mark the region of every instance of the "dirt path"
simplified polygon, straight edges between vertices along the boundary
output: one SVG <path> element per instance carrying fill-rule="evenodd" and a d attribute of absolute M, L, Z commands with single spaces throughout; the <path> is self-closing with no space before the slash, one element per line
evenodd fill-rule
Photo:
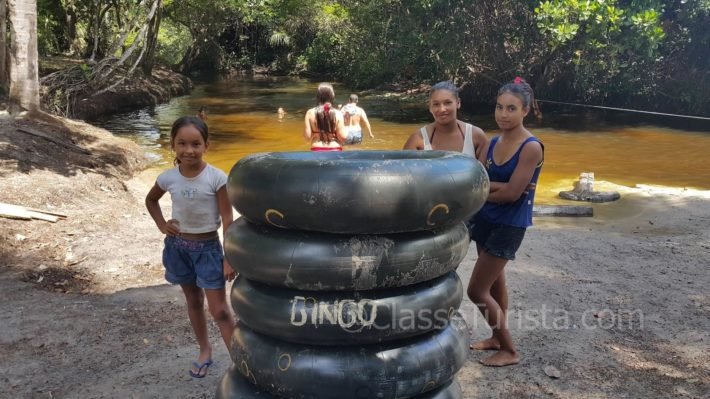
<path fill-rule="evenodd" d="M 45 163 L 40 142 L 20 142 L 0 132 L 0 203 L 18 199 L 33 207 L 52 207 L 70 216 L 57 223 L 0 219 L 0 292 L 4 293 L 0 309 L 0 397 L 55 398 L 212 398 L 219 379 L 230 364 L 215 327 L 210 325 L 216 363 L 204 380 L 193 380 L 186 372 L 197 351 L 185 313 L 181 291 L 164 283 L 160 263 L 161 237 L 141 203 L 156 173 L 148 171 L 129 179 L 130 172 L 103 162 L 97 173 L 74 166 L 82 164 L 70 154 L 52 158 L 64 159 L 64 166 Z M 459 376 L 466 398 L 608 398 L 705 397 L 710 390 L 710 299 L 708 295 L 710 247 L 710 192 L 645 187 L 624 190 L 621 202 L 597 207 L 595 219 L 538 219 L 526 237 L 518 259 L 506 269 L 510 296 L 510 324 L 523 358 L 521 365 L 500 369 L 484 368 L 476 362 L 487 354 L 473 351 Z M 94 131 L 95 140 L 74 140 L 95 152 L 91 159 L 101 159 L 100 151 L 133 159 L 136 153 L 125 142 L 116 142 Z M 461 307 L 475 338 L 485 338 L 488 328 L 467 299 Z M 473 248 L 458 270 L 466 285 L 475 258 Z M 558 380 L 547 376 L 543 368 L 553 366 L 562 374 Z"/>

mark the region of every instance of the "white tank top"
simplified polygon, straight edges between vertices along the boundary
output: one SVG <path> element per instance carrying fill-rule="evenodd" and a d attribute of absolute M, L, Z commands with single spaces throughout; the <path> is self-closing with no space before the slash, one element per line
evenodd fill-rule
<path fill-rule="evenodd" d="M 464 143 L 462 151 L 463 154 L 468 155 L 475 158 L 475 148 L 472 137 L 473 133 L 472 129 L 473 127 L 471 124 L 465 123 L 465 132 Z M 430 142 L 426 127 L 421 127 L 420 131 L 424 144 L 424 150 L 433 150 L 432 146 Z"/>

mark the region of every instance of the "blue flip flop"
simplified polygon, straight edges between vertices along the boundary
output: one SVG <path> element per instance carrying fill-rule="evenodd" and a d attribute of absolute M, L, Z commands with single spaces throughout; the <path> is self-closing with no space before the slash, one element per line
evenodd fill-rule
<path fill-rule="evenodd" d="M 193 372 L 192 368 L 189 371 L 189 375 L 194 378 L 203 378 L 207 375 L 207 371 L 210 365 L 213 363 L 211 359 L 207 359 L 204 363 L 200 364 L 196 362 L 191 363 L 197 370 L 197 372 Z"/>

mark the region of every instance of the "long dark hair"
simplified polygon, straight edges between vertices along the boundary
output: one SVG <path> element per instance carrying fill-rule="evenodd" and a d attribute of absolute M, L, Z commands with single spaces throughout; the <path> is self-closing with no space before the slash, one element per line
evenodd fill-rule
<path fill-rule="evenodd" d="M 183 117 L 176 119 L 171 128 L 170 136 L 170 140 L 171 148 L 174 144 L 174 141 L 179 130 L 183 127 L 188 126 L 192 126 L 196 128 L 200 133 L 206 145 L 209 136 L 207 124 L 203 120 L 198 117 L 194 116 L 183 116 Z M 173 162 L 175 166 L 176 165 L 180 164 L 180 160 L 176 157 Z"/>
<path fill-rule="evenodd" d="M 513 81 L 502 86 L 498 92 L 496 98 L 505 93 L 511 93 L 520 99 L 524 107 L 528 107 L 533 111 L 533 115 L 538 119 L 542 119 L 542 114 L 540 110 L 539 105 L 535 99 L 533 90 L 529 84 L 523 79 L 517 76 Z"/>
<path fill-rule="evenodd" d="M 316 99 L 318 104 L 315 110 L 316 122 L 317 124 L 319 137 L 321 142 L 329 143 L 336 140 L 337 112 L 332 106 L 335 96 L 334 90 L 332 85 L 328 83 L 320 83 L 316 92 Z"/>

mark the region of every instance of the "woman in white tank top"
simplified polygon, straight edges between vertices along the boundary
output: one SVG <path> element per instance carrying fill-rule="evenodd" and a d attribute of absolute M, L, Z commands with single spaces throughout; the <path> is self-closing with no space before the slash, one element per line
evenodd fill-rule
<path fill-rule="evenodd" d="M 458 90 L 451 81 L 443 81 L 432 86 L 429 99 L 429 110 L 434 118 L 434 122 L 421 128 L 410 136 L 404 146 L 404 150 L 440 150 L 461 152 L 472 157 L 479 158 L 488 141 L 486 136 L 480 128 L 458 120 L 457 112 L 461 105 Z"/>

